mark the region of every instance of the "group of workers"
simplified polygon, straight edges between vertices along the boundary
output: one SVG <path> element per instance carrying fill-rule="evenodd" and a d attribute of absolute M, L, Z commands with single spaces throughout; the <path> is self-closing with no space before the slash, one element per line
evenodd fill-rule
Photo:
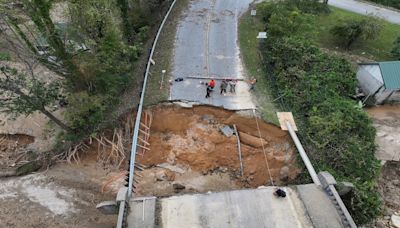
<path fill-rule="evenodd" d="M 236 87 L 238 80 L 236 79 L 223 79 L 220 85 L 220 93 L 221 95 L 225 95 L 227 92 L 227 88 L 229 85 L 229 92 L 234 94 L 235 92 L 236 94 Z M 216 83 L 214 79 L 212 79 L 207 83 L 206 84 L 206 98 L 209 98 L 211 95 L 211 93 L 214 89 L 216 85 Z M 255 85 L 257 81 L 254 77 L 252 80 L 248 81 L 248 82 L 250 85 L 250 90 L 254 90 L 255 89 Z"/>

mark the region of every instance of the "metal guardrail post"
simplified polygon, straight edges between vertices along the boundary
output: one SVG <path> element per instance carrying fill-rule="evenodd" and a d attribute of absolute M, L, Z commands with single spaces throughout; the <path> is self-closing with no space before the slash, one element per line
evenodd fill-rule
<path fill-rule="evenodd" d="M 326 188 L 328 188 L 333 195 L 333 196 L 338 204 L 338 205 L 340 209 L 343 213 L 344 218 L 345 217 L 347 224 L 344 224 L 347 226 L 353 228 L 357 228 L 357 226 L 354 221 L 347 209 L 342 200 L 340 196 L 336 190 L 337 189 L 333 186 L 335 185 L 330 185 Z"/>

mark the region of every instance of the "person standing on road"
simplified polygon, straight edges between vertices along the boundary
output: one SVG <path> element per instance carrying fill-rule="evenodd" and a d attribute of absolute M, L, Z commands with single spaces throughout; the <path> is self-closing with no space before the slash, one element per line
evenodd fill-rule
<path fill-rule="evenodd" d="M 228 85 L 227 81 L 224 79 L 221 84 L 220 87 L 221 91 L 220 92 L 221 95 L 224 95 L 226 93 L 226 89 Z"/>
<path fill-rule="evenodd" d="M 230 91 L 232 93 L 236 93 L 236 87 L 235 89 L 237 82 L 237 80 L 233 79 L 229 81 Z"/>
<path fill-rule="evenodd" d="M 205 98 L 209 98 L 211 95 L 212 90 L 211 86 L 207 85 L 206 90 L 206 94 Z"/>
<path fill-rule="evenodd" d="M 211 92 L 212 92 L 215 86 L 215 81 L 216 80 L 212 79 L 207 83 L 206 84 L 206 98 L 209 98 L 211 96 Z"/>
<path fill-rule="evenodd" d="M 255 90 L 255 86 L 257 82 L 257 79 L 253 78 L 252 78 L 249 83 L 250 83 L 250 89 L 248 90 Z"/>

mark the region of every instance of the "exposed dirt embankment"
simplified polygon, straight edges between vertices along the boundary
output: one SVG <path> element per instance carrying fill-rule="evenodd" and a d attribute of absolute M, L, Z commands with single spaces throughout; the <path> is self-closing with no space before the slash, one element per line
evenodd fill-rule
<path fill-rule="evenodd" d="M 205 106 L 199 106 L 188 109 L 170 105 L 162 105 L 151 109 L 153 118 L 149 143 L 150 150 L 143 155 L 137 155 L 137 161 L 150 168 L 137 173 L 142 177 L 138 177 L 137 191 L 139 195 L 170 195 L 174 193 L 172 183 L 179 183 L 186 186 L 184 192 L 219 191 L 252 187 L 257 187 L 263 185 L 271 185 L 267 165 L 267 161 L 274 183 L 282 186 L 295 179 L 300 171 L 296 165 L 295 152 L 288 133 L 271 124 L 258 120 L 261 134 L 260 138 L 255 118 L 251 115 L 247 116 L 217 108 Z M 244 176 L 240 176 L 240 166 L 236 136 L 234 135 L 228 137 L 221 132 L 221 126 L 237 126 L 241 138 L 241 148 Z"/>

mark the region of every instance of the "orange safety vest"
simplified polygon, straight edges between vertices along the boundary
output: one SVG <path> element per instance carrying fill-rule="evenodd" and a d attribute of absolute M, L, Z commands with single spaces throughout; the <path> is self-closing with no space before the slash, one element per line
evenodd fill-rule
<path fill-rule="evenodd" d="M 209 82 L 209 86 L 213 88 L 215 87 L 215 82 L 216 81 L 212 80 Z"/>

